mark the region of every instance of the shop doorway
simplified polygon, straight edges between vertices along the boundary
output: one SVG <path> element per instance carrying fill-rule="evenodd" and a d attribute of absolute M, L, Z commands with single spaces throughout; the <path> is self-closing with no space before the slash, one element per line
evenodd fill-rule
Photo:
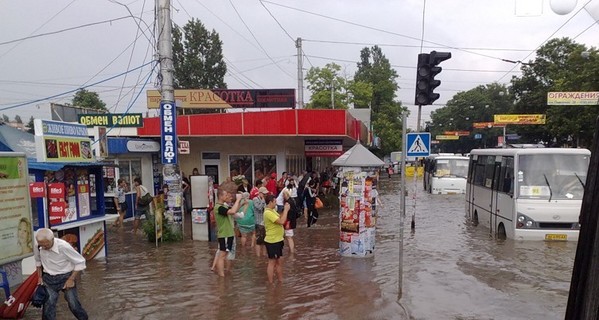
<path fill-rule="evenodd" d="M 218 184 L 219 182 L 219 166 L 217 165 L 204 165 L 204 171 L 205 175 L 212 177 L 214 183 Z"/>

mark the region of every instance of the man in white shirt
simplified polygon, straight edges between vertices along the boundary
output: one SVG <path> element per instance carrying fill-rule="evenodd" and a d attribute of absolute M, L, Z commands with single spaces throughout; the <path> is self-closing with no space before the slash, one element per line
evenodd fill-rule
<path fill-rule="evenodd" d="M 42 318 L 45 320 L 56 320 L 56 305 L 60 290 L 64 291 L 65 298 L 71 311 L 77 319 L 88 320 L 88 315 L 81 305 L 78 298 L 75 281 L 80 272 L 86 268 L 85 258 L 78 253 L 69 243 L 61 239 L 55 238 L 51 229 L 43 228 L 37 231 L 36 236 L 37 244 L 34 248 L 34 255 L 39 278 L 38 283 L 45 285 L 48 293 L 48 299 L 43 307 L 43 314 Z"/>

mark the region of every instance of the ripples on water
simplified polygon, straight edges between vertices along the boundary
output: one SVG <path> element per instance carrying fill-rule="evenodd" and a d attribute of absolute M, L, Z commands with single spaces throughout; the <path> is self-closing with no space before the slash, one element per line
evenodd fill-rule
<path fill-rule="evenodd" d="M 130 233 L 108 230 L 109 255 L 108 259 L 89 262 L 79 290 L 81 299 L 92 319 L 405 319 L 402 307 L 398 304 L 399 218 L 400 207 L 397 176 L 391 181 L 383 178 L 379 187 L 383 205 L 377 225 L 377 242 L 374 258 L 343 258 L 338 255 L 338 212 L 324 211 L 317 227 L 308 229 L 302 226 L 296 230 L 296 254 L 292 256 L 285 250 L 284 285 L 267 286 L 266 257 L 258 258 L 250 248 L 238 248 L 232 272 L 223 280 L 209 270 L 217 244 L 187 240 L 180 243 L 163 243 L 159 248 Z M 423 192 L 419 181 L 415 233 L 410 232 L 410 217 L 414 211 L 412 199 L 408 198 L 404 246 L 403 305 L 408 309 L 412 319 L 562 319 L 565 309 L 576 243 L 562 243 L 497 241 L 483 228 L 471 226 L 464 220 L 464 196 L 429 195 Z M 73 319 L 62 297 L 60 298 L 58 319 Z M 40 319 L 40 310 L 32 307 L 26 312 L 29 319 Z"/>

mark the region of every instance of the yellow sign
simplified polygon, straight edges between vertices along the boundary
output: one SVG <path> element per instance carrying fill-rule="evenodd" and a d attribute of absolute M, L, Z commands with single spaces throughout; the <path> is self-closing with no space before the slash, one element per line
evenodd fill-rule
<path fill-rule="evenodd" d="M 599 105 L 599 92 L 595 91 L 596 92 L 547 92 L 547 104 L 550 105 Z"/>
<path fill-rule="evenodd" d="M 520 115 L 514 114 L 506 114 L 504 115 L 494 115 L 494 123 L 497 124 L 546 124 L 546 115 L 542 114 L 524 114 Z"/>
<path fill-rule="evenodd" d="M 459 140 L 459 137 L 461 136 L 455 135 L 436 135 L 435 138 L 437 140 Z"/>
<path fill-rule="evenodd" d="M 227 108 L 231 108 L 231 106 L 219 96 L 210 90 L 200 89 L 193 90 L 175 90 L 175 95 L 176 105 L 183 108 L 202 109 Z M 160 107 L 161 96 L 158 90 L 147 90 L 147 103 L 149 109 L 156 109 Z"/>

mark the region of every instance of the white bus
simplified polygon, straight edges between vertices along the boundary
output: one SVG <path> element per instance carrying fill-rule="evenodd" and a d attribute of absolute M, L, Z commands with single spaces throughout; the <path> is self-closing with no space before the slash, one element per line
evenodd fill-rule
<path fill-rule="evenodd" d="M 519 240 L 546 240 L 577 241 L 579 234 L 579 218 L 590 155 L 590 151 L 585 149 L 537 148 L 480 149 L 471 150 L 468 182 L 466 193 L 466 215 L 475 225 L 480 224 L 489 228 L 490 232 L 501 239 L 508 238 Z"/>
<path fill-rule="evenodd" d="M 467 176 L 468 172 L 469 158 L 461 155 L 445 154 L 439 154 L 427 157 L 424 161 L 424 171 L 423 182 L 424 190 L 433 194 L 464 194 L 466 190 Z"/>

